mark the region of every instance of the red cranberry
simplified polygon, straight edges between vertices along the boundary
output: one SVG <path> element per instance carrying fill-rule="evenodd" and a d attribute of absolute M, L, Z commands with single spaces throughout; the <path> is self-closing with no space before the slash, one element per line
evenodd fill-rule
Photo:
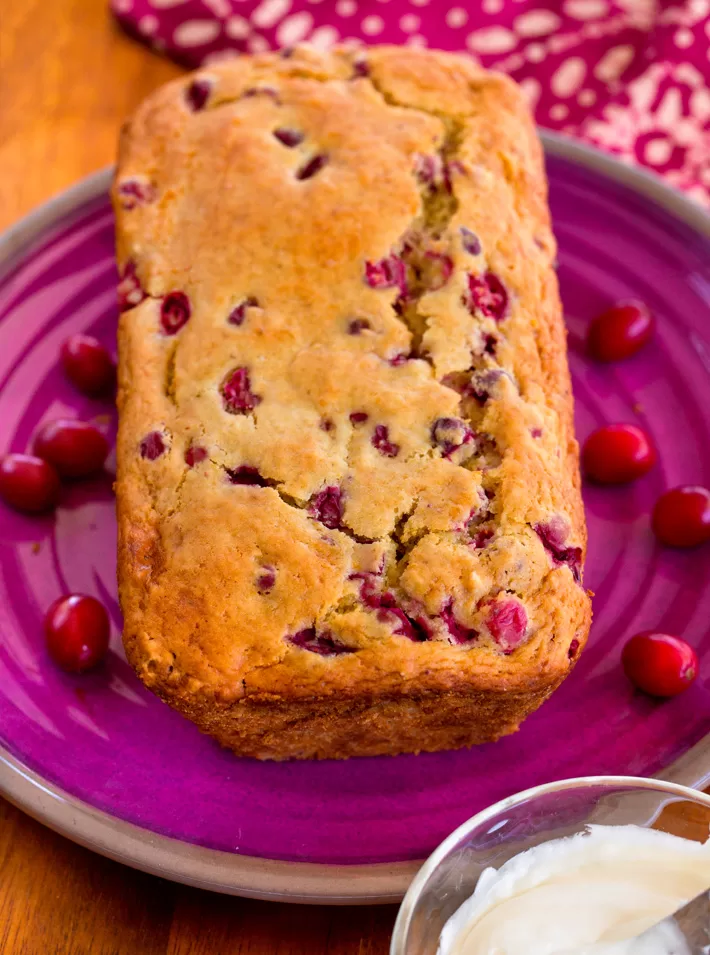
<path fill-rule="evenodd" d="M 561 516 L 557 516 L 545 523 L 535 524 L 533 528 L 539 537 L 545 549 L 549 554 L 555 566 L 568 565 L 574 577 L 575 581 L 579 583 L 581 579 L 581 567 L 582 551 L 581 547 L 571 547 L 565 546 L 570 529 L 567 520 Z"/>
<path fill-rule="evenodd" d="M 330 529 L 335 529 L 340 526 L 342 518 L 342 492 L 338 486 L 330 486 L 315 495 L 310 502 L 309 513 L 316 519 Z"/>
<path fill-rule="evenodd" d="M 227 319 L 228 323 L 237 326 L 241 326 L 245 320 L 247 309 L 258 307 L 258 300 L 251 296 L 244 299 L 233 308 Z"/>
<path fill-rule="evenodd" d="M 224 380 L 220 389 L 222 395 L 224 409 L 231 414 L 245 414 L 253 410 L 262 400 L 260 396 L 252 393 L 249 372 L 246 367 L 237 367 Z"/>
<path fill-rule="evenodd" d="M 320 429 L 328 433 L 332 432 L 335 428 L 335 423 L 329 418 L 323 418 L 320 422 Z"/>
<path fill-rule="evenodd" d="M 649 341 L 653 334 L 654 321 L 649 309 L 641 302 L 632 301 L 616 304 L 591 322 L 587 336 L 587 350 L 592 357 L 603 362 L 610 362 L 625 359 L 635 354 Z"/>
<path fill-rule="evenodd" d="M 29 455 L 12 453 L 4 456 L 0 461 L 0 497 L 9 505 L 19 511 L 30 513 L 39 513 L 53 509 L 57 504 L 60 487 L 60 481 L 56 470 L 51 464 L 41 458 Z"/>
<path fill-rule="evenodd" d="M 51 605 L 45 616 L 44 627 L 48 652 L 53 661 L 64 670 L 72 672 L 82 672 L 95 666 L 105 657 L 109 644 L 110 627 L 108 615 L 103 605 L 93 597 L 79 594 L 72 594 L 58 599 Z"/>
<path fill-rule="evenodd" d="M 636 687 L 651 695 L 659 697 L 672 697 L 686 689 L 696 678 L 698 670 L 698 659 L 694 649 L 683 639 L 663 633 L 648 631 L 632 637 L 626 644 L 622 652 L 622 666 L 627 676 Z"/>
<path fill-rule="evenodd" d="M 528 624 L 527 614 L 522 604 L 514 599 L 504 599 L 490 603 L 486 620 L 486 624 L 493 639 L 505 654 L 512 652 L 523 642 L 526 636 Z"/>
<path fill-rule="evenodd" d="M 465 251 L 472 255 L 479 255 L 481 252 L 481 244 L 478 236 L 469 229 L 465 227 L 460 227 L 460 232 L 462 239 L 462 243 Z"/>
<path fill-rule="evenodd" d="M 367 261 L 365 265 L 365 281 L 370 287 L 380 289 L 398 287 L 402 294 L 406 294 L 406 267 L 404 262 L 396 253 L 375 262 Z"/>
<path fill-rule="evenodd" d="M 324 168 L 328 161 L 327 155 L 323 154 L 316 154 L 301 167 L 296 171 L 296 180 L 306 180 L 311 178 Z"/>
<path fill-rule="evenodd" d="M 376 425 L 371 441 L 372 445 L 384 456 L 391 457 L 396 457 L 400 449 L 399 445 L 389 440 L 389 434 L 387 426 L 381 425 Z"/>
<path fill-rule="evenodd" d="M 184 456 L 185 463 L 191 468 L 207 459 L 208 455 L 207 449 L 201 446 L 196 445 L 192 445 L 186 449 Z"/>
<path fill-rule="evenodd" d="M 465 422 L 457 418 L 439 418 L 433 423 L 431 434 L 433 443 L 440 448 L 443 456 L 448 459 L 458 450 L 466 445 L 473 445 L 475 441 L 475 435 Z"/>
<path fill-rule="evenodd" d="M 364 58 L 358 58 L 353 63 L 353 71 L 354 77 L 367 77 L 370 73 L 370 69 L 368 61 Z"/>
<path fill-rule="evenodd" d="M 119 276 L 119 280 L 117 288 L 118 306 L 120 311 L 124 311 L 135 307 L 143 301 L 147 296 L 137 275 L 136 265 L 134 261 L 128 260 L 125 265 Z"/>
<path fill-rule="evenodd" d="M 665 492 L 656 503 L 652 518 L 652 528 L 657 538 L 664 544 L 674 547 L 693 547 L 710 540 L 710 491 L 706 488 L 698 486 L 682 486 Z"/>
<path fill-rule="evenodd" d="M 354 412 L 349 415 L 349 418 L 352 424 L 355 425 L 363 423 L 367 421 L 369 417 L 368 413 L 361 411 L 357 411 L 359 412 Z"/>
<path fill-rule="evenodd" d="M 477 638 L 478 634 L 476 630 L 468 628 L 463 625 L 456 619 L 453 609 L 453 602 L 452 600 L 441 610 L 441 617 L 445 624 L 451 636 L 454 643 L 458 644 L 469 643 Z"/>
<path fill-rule="evenodd" d="M 304 134 L 300 131 L 295 129 L 284 127 L 274 129 L 273 133 L 274 137 L 286 147 L 291 148 L 298 146 L 304 139 Z"/>
<path fill-rule="evenodd" d="M 163 436 L 160 431 L 153 431 L 145 436 L 140 443 L 140 453 L 142 458 L 152 461 L 163 455 L 167 449 Z"/>
<path fill-rule="evenodd" d="M 444 166 L 443 162 L 440 156 L 436 155 L 426 155 L 420 154 L 415 157 L 414 173 L 421 183 L 434 187 L 443 180 Z"/>
<path fill-rule="evenodd" d="M 34 453 L 54 466 L 61 477 L 72 478 L 81 478 L 97 473 L 102 469 L 109 450 L 108 442 L 103 434 L 92 424 L 74 419 L 59 419 L 45 423 L 36 434 L 33 445 Z"/>
<path fill-rule="evenodd" d="M 424 642 L 430 639 L 433 635 L 432 631 L 427 621 L 422 617 L 413 618 L 407 615 L 401 608 L 395 606 L 390 608 L 384 608 L 378 611 L 377 616 L 380 622 L 389 622 L 387 618 L 396 617 L 399 623 L 393 630 L 393 635 L 401 635 L 414 642 Z"/>
<path fill-rule="evenodd" d="M 398 367 L 405 364 L 407 362 L 412 359 L 412 355 L 405 353 L 398 353 L 388 360 L 388 363 L 393 367 Z"/>
<path fill-rule="evenodd" d="M 190 301 L 185 293 L 178 291 L 174 291 L 167 294 L 161 302 L 160 322 L 164 334 L 171 336 L 177 333 L 189 320 L 191 313 Z"/>
<path fill-rule="evenodd" d="M 496 321 L 501 321 L 506 317 L 508 306 L 508 293 L 500 279 L 493 273 L 489 271 L 482 276 L 473 274 L 468 275 L 468 296 L 465 303 L 472 313 L 479 311 L 486 317 L 492 318 Z"/>
<path fill-rule="evenodd" d="M 359 335 L 362 331 L 370 329 L 371 327 L 369 320 L 362 318 L 355 318 L 348 323 L 348 333 L 352 335 Z"/>
<path fill-rule="evenodd" d="M 603 484 L 618 484 L 630 482 L 646 474 L 655 465 L 656 453 L 646 433 L 636 426 L 627 424 L 616 424 L 602 427 L 593 432 L 584 443 L 582 454 L 583 469 L 587 477 L 592 481 Z"/>
<path fill-rule="evenodd" d="M 578 639 L 574 638 L 570 643 L 568 650 L 568 658 L 571 660 L 575 658 L 577 654 L 579 649 L 580 643 Z"/>
<path fill-rule="evenodd" d="M 510 375 L 505 371 L 501 369 L 489 369 L 472 376 L 465 393 L 468 396 L 475 397 L 479 404 L 483 405 L 489 400 L 496 387 L 504 376 L 510 379 Z"/>
<path fill-rule="evenodd" d="M 198 78 L 193 80 L 186 89 L 185 94 L 187 103 L 192 110 L 196 112 L 201 110 L 205 107 L 213 84 L 209 80 Z"/>
<path fill-rule="evenodd" d="M 238 485 L 255 486 L 264 487 L 268 486 L 266 479 L 262 476 L 256 467 L 244 465 L 233 469 L 225 469 L 231 484 Z"/>
<path fill-rule="evenodd" d="M 77 389 L 86 395 L 94 396 L 109 393 L 115 384 L 116 372 L 115 365 L 108 352 L 94 337 L 82 334 L 75 334 L 63 342 L 60 354 L 63 367 L 68 378 Z"/>
<path fill-rule="evenodd" d="M 483 341 L 483 352 L 494 357 L 495 357 L 498 343 L 498 338 L 492 334 L 486 334 Z"/>
<path fill-rule="evenodd" d="M 471 546 L 475 549 L 481 549 L 485 548 L 495 535 L 494 529 L 490 528 L 482 528 L 473 532 L 471 539 Z"/>
<path fill-rule="evenodd" d="M 335 640 L 331 633 L 325 631 L 317 634 L 315 627 L 311 627 L 287 637 L 288 642 L 300 648 L 307 650 L 323 656 L 340 655 L 355 652 L 357 648 L 347 646 Z"/>
<path fill-rule="evenodd" d="M 146 204 L 154 201 L 157 193 L 154 185 L 147 181 L 134 178 L 124 180 L 118 184 L 117 189 L 122 208 L 126 210 L 131 210 L 141 204 Z"/>
<path fill-rule="evenodd" d="M 257 579 L 257 588 L 263 593 L 270 591 L 273 587 L 275 583 L 276 577 L 275 569 L 270 566 L 264 566 Z"/>

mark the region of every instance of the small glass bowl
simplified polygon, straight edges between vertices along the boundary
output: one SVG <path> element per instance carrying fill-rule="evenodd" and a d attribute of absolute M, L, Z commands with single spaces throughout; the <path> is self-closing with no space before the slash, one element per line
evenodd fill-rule
<path fill-rule="evenodd" d="M 472 893 L 483 870 L 490 866 L 498 868 L 506 861 L 519 853 L 549 840 L 582 832 L 589 824 L 618 825 L 632 824 L 657 829 L 699 842 L 705 842 L 710 832 L 710 796 L 679 785 L 645 778 L 617 776 L 579 777 L 542 785 L 512 796 L 477 814 L 457 829 L 434 851 L 413 880 L 400 907 L 391 942 L 390 955 L 436 955 L 441 930 L 448 919 Z"/>

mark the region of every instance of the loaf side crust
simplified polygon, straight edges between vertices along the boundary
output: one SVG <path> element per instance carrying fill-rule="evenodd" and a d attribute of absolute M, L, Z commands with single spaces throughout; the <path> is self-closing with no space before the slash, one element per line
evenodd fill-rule
<path fill-rule="evenodd" d="M 514 730 L 568 675 L 586 641 L 592 610 L 580 578 L 586 544 L 569 374 L 540 144 L 520 92 L 511 81 L 452 54 L 382 46 L 363 52 L 268 54 L 231 61 L 166 85 L 143 104 L 123 132 L 113 195 L 124 310 L 119 322 L 118 567 L 126 653 L 144 684 L 236 753 L 262 758 L 335 757 L 430 750 L 490 741 Z"/>

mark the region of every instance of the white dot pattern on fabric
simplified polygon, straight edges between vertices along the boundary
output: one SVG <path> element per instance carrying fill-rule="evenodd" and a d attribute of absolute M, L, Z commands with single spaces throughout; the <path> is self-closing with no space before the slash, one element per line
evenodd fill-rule
<path fill-rule="evenodd" d="M 475 52 L 484 54 L 507 53 L 516 46 L 516 38 L 511 31 L 501 26 L 494 26 L 469 34 L 466 40 L 467 46 Z"/>
<path fill-rule="evenodd" d="M 542 36 L 551 34 L 558 29 L 561 23 L 559 16 L 552 11 L 546 10 L 532 10 L 517 17 L 513 24 L 514 31 L 517 35 L 525 38 Z"/>
<path fill-rule="evenodd" d="M 564 61 L 551 77 L 550 84 L 551 90 L 556 96 L 565 98 L 573 95 L 581 86 L 585 78 L 587 69 L 585 61 L 579 57 L 572 57 Z"/>
<path fill-rule="evenodd" d="M 685 49 L 691 46 L 694 41 L 694 36 L 691 30 L 685 28 L 677 30 L 674 36 L 674 41 L 677 47 Z"/>
<path fill-rule="evenodd" d="M 297 43 L 305 38 L 309 32 L 313 22 L 313 17 L 308 11 L 302 11 L 284 19 L 277 29 L 276 36 L 277 43 L 281 46 L 289 46 Z"/>
<path fill-rule="evenodd" d="M 625 162 L 646 162 L 691 195 L 710 187 L 710 166 L 707 162 L 708 124 L 710 120 L 710 92 L 707 79 L 710 56 L 710 0 L 480 0 L 476 3 L 462 0 L 108 0 L 119 19 L 148 44 L 193 65 L 218 62 L 239 51 L 260 52 L 306 40 L 316 48 L 327 49 L 344 40 L 355 48 L 365 43 L 395 43 L 463 50 L 473 59 L 515 76 L 540 120 L 616 152 Z"/>
<path fill-rule="evenodd" d="M 381 33 L 384 28 L 384 21 L 379 15 L 369 15 L 363 19 L 361 26 L 363 33 L 368 36 L 376 36 Z"/>
<path fill-rule="evenodd" d="M 251 16 L 251 20 L 252 24 L 259 28 L 266 29 L 275 26 L 290 10 L 292 4 L 290 0 L 264 0 L 254 11 Z"/>
<path fill-rule="evenodd" d="M 460 7 L 454 7 L 449 10 L 446 15 L 446 22 L 448 26 L 455 29 L 463 26 L 467 23 L 468 17 L 466 10 Z"/>
<path fill-rule="evenodd" d="M 264 37 L 260 35 L 251 35 L 247 41 L 247 47 L 251 53 L 260 53 L 268 51 L 270 47 L 268 40 Z"/>
<path fill-rule="evenodd" d="M 535 77 L 526 77 L 521 81 L 520 85 L 531 109 L 535 109 L 541 93 L 541 84 Z"/>
<path fill-rule="evenodd" d="M 609 5 L 607 0 L 566 0 L 563 7 L 563 11 L 566 15 L 578 20 L 590 20 L 600 18 L 606 16 L 609 10 Z"/>
<path fill-rule="evenodd" d="M 552 119 L 558 122 L 566 119 L 569 113 L 569 107 L 562 103 L 559 103 L 552 106 L 549 114 Z"/>
<path fill-rule="evenodd" d="M 532 63 L 537 63 L 544 60 L 546 52 L 544 45 L 540 43 L 531 43 L 524 52 L 524 54 L 527 60 Z"/>
<path fill-rule="evenodd" d="M 313 32 L 309 38 L 309 43 L 313 45 L 316 49 L 326 50 L 330 48 L 338 42 L 339 36 L 338 30 L 331 26 L 320 26 Z"/>
<path fill-rule="evenodd" d="M 240 55 L 238 51 L 233 49 L 225 49 L 212 52 L 206 55 L 203 59 L 203 65 L 208 66 L 213 64 L 217 64 L 231 60 L 238 59 Z"/>
<path fill-rule="evenodd" d="M 230 16 L 232 10 L 231 3 L 227 0 L 202 0 L 203 4 L 207 7 L 212 14 L 218 18 L 225 19 Z"/>
<path fill-rule="evenodd" d="M 245 39 L 250 34 L 251 30 L 248 20 L 240 16 L 235 16 L 230 17 L 226 22 L 225 27 L 225 32 L 228 37 L 237 40 Z"/>
<path fill-rule="evenodd" d="M 148 36 L 154 34 L 159 26 L 159 22 L 156 16 L 149 14 L 142 17 L 138 22 L 138 28 L 141 33 Z"/>
<path fill-rule="evenodd" d="M 646 162 L 652 165 L 663 165 L 669 161 L 671 153 L 671 144 L 666 139 L 653 139 L 647 142 L 644 149 L 644 157 Z"/>
<path fill-rule="evenodd" d="M 189 47 L 204 45 L 214 40 L 219 34 L 221 30 L 220 24 L 216 21 L 212 20 L 188 20 L 178 25 L 173 35 L 173 41 L 180 46 Z"/>
<path fill-rule="evenodd" d="M 631 45 L 623 45 L 611 49 L 601 58 L 594 68 L 593 72 L 595 77 L 600 81 L 609 83 L 621 75 L 633 59 L 634 49 Z"/>

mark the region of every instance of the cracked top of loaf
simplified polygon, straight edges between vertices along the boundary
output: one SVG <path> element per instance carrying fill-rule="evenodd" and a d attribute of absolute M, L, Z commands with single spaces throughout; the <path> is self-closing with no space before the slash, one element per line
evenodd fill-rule
<path fill-rule="evenodd" d="M 566 672 L 586 639 L 590 610 L 581 579 L 585 540 L 568 369 L 540 144 L 520 93 L 508 78 L 481 70 L 464 56 L 385 47 L 325 54 L 309 50 L 240 58 L 173 82 L 148 98 L 124 130 L 113 194 L 117 214 L 121 304 L 118 468 L 119 568 L 126 646 L 144 681 L 168 693 L 275 699 L 543 686 Z"/>

